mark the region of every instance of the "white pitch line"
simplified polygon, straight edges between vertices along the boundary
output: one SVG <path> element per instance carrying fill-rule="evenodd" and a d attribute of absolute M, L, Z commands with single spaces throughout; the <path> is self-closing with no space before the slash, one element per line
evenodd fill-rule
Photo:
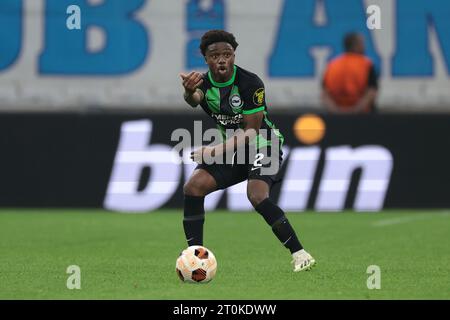
<path fill-rule="evenodd" d="M 373 223 L 372 224 L 373 227 L 382 227 L 400 224 L 407 223 L 415 221 L 425 220 L 430 219 L 437 216 L 449 216 L 450 212 L 448 211 L 443 211 L 442 213 L 436 214 L 431 213 L 426 215 L 417 215 L 409 216 L 394 218 L 390 218 L 377 221 Z"/>

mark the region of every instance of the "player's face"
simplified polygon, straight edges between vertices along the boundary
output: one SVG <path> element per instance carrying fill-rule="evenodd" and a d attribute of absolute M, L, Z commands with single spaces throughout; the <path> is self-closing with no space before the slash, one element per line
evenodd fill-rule
<path fill-rule="evenodd" d="M 217 42 L 219 43 L 214 43 L 208 46 L 205 56 L 206 62 L 208 66 L 216 81 L 224 82 L 229 80 L 232 76 L 235 57 L 234 49 L 229 43 L 223 42 Z"/>

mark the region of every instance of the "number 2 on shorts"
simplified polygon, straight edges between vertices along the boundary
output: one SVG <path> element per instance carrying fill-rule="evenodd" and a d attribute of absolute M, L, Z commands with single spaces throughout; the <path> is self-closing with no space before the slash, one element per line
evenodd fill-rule
<path fill-rule="evenodd" d="M 258 161 L 260 161 L 264 158 L 264 154 L 263 153 L 260 153 L 256 154 L 254 163 L 253 164 L 254 167 L 262 167 L 262 164 Z"/>

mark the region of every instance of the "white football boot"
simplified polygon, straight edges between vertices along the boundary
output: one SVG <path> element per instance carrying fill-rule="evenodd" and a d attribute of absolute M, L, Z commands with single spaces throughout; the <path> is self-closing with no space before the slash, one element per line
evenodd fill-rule
<path fill-rule="evenodd" d="M 295 264 L 294 265 L 294 272 L 297 272 L 305 270 L 306 271 L 310 270 L 316 263 L 315 259 L 307 252 L 303 249 L 292 254 L 293 259 L 291 263 Z"/>

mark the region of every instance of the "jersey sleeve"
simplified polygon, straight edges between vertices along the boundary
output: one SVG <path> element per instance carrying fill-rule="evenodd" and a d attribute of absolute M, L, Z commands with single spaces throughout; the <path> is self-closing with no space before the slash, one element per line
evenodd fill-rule
<path fill-rule="evenodd" d="M 259 78 L 254 78 L 256 79 L 249 83 L 242 93 L 243 105 L 242 114 L 251 114 L 256 113 L 265 109 L 266 102 L 265 101 L 265 90 L 263 82 Z"/>

